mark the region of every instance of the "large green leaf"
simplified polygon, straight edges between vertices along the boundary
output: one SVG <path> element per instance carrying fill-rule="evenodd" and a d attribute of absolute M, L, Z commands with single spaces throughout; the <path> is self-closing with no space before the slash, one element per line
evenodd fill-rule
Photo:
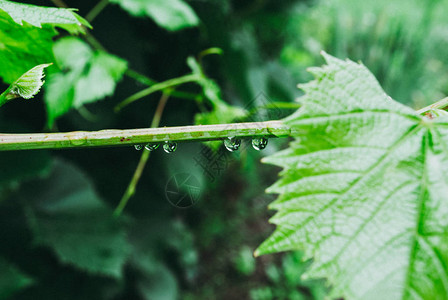
<path fill-rule="evenodd" d="M 411 109 L 396 102 L 385 94 L 371 73 L 363 66 L 350 61 L 342 61 L 325 54 L 327 66 L 310 69 L 317 79 L 300 87 L 307 93 L 300 99 L 304 106 L 285 121 L 297 136 L 288 149 L 264 159 L 269 163 L 283 167 L 280 180 L 269 188 L 268 192 L 281 194 L 269 207 L 279 211 L 270 221 L 278 225 L 276 231 L 256 251 L 256 255 L 295 249 L 304 249 L 307 259 L 315 259 L 306 276 L 328 278 L 333 287 L 331 295 L 348 299 L 446 299 L 448 291 L 448 118 L 444 116 L 432 120 L 419 116 Z"/>
<path fill-rule="evenodd" d="M 125 237 L 125 233 L 118 221 L 112 217 L 112 210 L 103 203 L 95 192 L 91 184 L 82 172 L 70 164 L 60 161 L 56 161 L 52 172 L 48 179 L 28 184 L 27 188 L 22 197 L 26 200 L 29 223 L 37 244 L 49 247 L 53 249 L 62 262 L 71 264 L 84 270 L 94 273 L 117 277 L 122 276 L 122 269 L 130 250 Z"/>
<path fill-rule="evenodd" d="M 181 0 L 110 0 L 114 3 L 117 3 L 131 14 L 138 17 L 149 16 L 160 26 L 168 30 L 174 31 L 188 27 L 197 26 L 199 22 L 199 19 L 193 10 L 188 4 Z"/>
<path fill-rule="evenodd" d="M 17 3 L 8 1 L 0 0 L 0 64 L 2 67 L 0 70 L 0 76 L 5 83 L 11 83 L 27 71 L 33 67 L 40 64 L 54 62 L 54 57 L 52 51 L 53 42 L 52 38 L 58 34 L 54 27 L 60 27 L 72 33 L 78 33 L 84 28 L 80 25 L 90 26 L 87 22 L 73 12 L 72 10 L 37 6 Z"/>
<path fill-rule="evenodd" d="M 34 26 L 40 27 L 44 24 L 51 24 L 63 28 L 73 34 L 75 34 L 83 31 L 82 26 L 90 27 L 90 24 L 85 20 L 74 12 L 74 9 L 70 9 L 38 6 L 13 2 L 10 1 L 0 0 L 0 9 L 6 12 L 17 24 L 21 25 L 25 22 Z"/>
<path fill-rule="evenodd" d="M 19 25 L 12 21 L 8 15 L 0 10 L 0 64 L 3 68 L 0 68 L 0 76 L 5 83 L 12 83 L 24 73 L 33 67 L 40 64 L 54 62 L 54 57 L 52 51 L 53 38 L 57 33 L 55 29 L 48 25 L 43 25 L 43 28 L 34 27 L 28 24 Z"/>
<path fill-rule="evenodd" d="M 94 51 L 84 42 L 78 38 L 70 37 L 59 40 L 54 47 L 54 51 L 58 65 L 63 72 L 52 73 L 48 77 L 46 88 L 45 100 L 47 108 L 49 127 L 53 124 L 54 120 L 68 111 L 73 107 L 77 108 L 85 104 L 93 102 L 112 95 L 115 89 L 116 84 L 122 77 L 127 68 L 127 62 L 117 57 L 102 51 Z"/>

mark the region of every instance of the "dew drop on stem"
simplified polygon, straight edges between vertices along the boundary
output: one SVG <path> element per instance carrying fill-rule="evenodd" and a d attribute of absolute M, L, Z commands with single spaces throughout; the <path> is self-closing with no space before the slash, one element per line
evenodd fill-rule
<path fill-rule="evenodd" d="M 159 144 L 157 144 L 149 143 L 145 145 L 145 149 L 149 151 L 153 151 L 157 149 L 159 146 Z"/>
<path fill-rule="evenodd" d="M 259 138 L 256 138 L 252 139 L 252 145 L 254 149 L 259 151 L 265 149 L 268 143 L 268 139 L 263 137 Z"/>
<path fill-rule="evenodd" d="M 167 153 L 171 153 L 176 151 L 177 147 L 177 143 L 175 142 L 166 141 L 164 145 L 163 146 L 164 151 Z"/>
<path fill-rule="evenodd" d="M 241 139 L 239 139 L 235 137 L 228 137 L 228 138 L 224 140 L 224 144 L 227 150 L 231 152 L 238 150 L 241 144 Z"/>

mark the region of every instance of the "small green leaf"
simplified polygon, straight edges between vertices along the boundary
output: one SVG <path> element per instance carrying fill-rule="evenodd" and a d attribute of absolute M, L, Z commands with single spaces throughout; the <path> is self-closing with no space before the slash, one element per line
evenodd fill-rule
<path fill-rule="evenodd" d="M 94 51 L 84 42 L 78 38 L 68 37 L 59 40 L 54 47 L 57 64 L 62 71 L 49 74 L 46 86 L 45 100 L 47 108 L 48 118 L 48 125 L 51 127 L 55 119 L 61 116 L 67 112 L 72 108 L 77 108 L 81 106 L 104 98 L 113 94 L 116 84 L 122 77 L 127 68 L 127 62 L 117 57 L 102 51 Z"/>
<path fill-rule="evenodd" d="M 328 65 L 309 70 L 317 79 L 300 87 L 307 93 L 300 100 L 304 106 L 284 121 L 296 132 L 296 140 L 291 143 L 289 148 L 266 158 L 265 162 L 283 167 L 280 180 L 267 190 L 281 196 L 269 206 L 279 211 L 270 221 L 278 226 L 276 230 L 256 251 L 256 255 L 289 250 L 305 250 L 305 259 L 315 259 L 305 277 L 326 277 L 333 287 L 331 297 L 342 297 L 346 299 L 445 299 L 448 294 L 448 198 L 448 119 L 445 115 L 433 120 L 419 116 L 411 109 L 396 102 L 386 95 L 372 74 L 362 65 L 349 61 L 341 61 L 324 53 Z"/>
<path fill-rule="evenodd" d="M 33 97 L 37 94 L 44 83 L 43 76 L 44 78 L 44 69 L 52 64 L 42 64 L 37 66 L 36 66 L 21 76 L 21 77 L 11 84 L 9 88 L 0 96 L 0 105 L 2 104 L 3 100 L 7 101 L 19 97 L 21 97 L 25 99 L 29 99 Z"/>
<path fill-rule="evenodd" d="M 116 277 L 122 277 L 122 269 L 130 251 L 124 232 L 119 223 L 112 215 L 112 210 L 104 204 L 95 192 L 91 184 L 82 172 L 70 164 L 56 160 L 52 173 L 47 179 L 29 183 L 22 197 L 26 200 L 28 214 L 27 218 L 37 244 L 49 247 L 54 250 L 61 261 L 92 273 Z"/>
<path fill-rule="evenodd" d="M 29 277 L 25 275 L 14 266 L 4 259 L 5 258 L 0 257 L 0 300 L 7 299 L 13 294 L 18 291 L 30 285 L 33 281 Z"/>
<path fill-rule="evenodd" d="M 189 27 L 197 26 L 199 22 L 199 19 L 193 10 L 188 4 L 181 0 L 111 0 L 111 2 L 118 4 L 132 15 L 140 17 L 149 16 L 160 26 L 168 30 L 173 31 Z"/>

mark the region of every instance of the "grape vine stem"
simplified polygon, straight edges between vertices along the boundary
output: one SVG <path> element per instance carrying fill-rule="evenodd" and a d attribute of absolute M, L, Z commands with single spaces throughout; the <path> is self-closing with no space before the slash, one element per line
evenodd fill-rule
<path fill-rule="evenodd" d="M 275 121 L 225 124 L 170 127 L 131 129 L 118 130 L 82 131 L 54 133 L 46 133 L 16 134 L 0 133 L 0 151 L 17 150 L 50 149 L 82 148 L 89 147 L 101 147 L 124 146 L 138 145 L 150 143 L 162 143 L 166 141 L 181 142 L 198 142 L 223 140 L 229 137 L 249 138 L 264 137 L 268 138 L 277 137 L 287 137 L 299 134 L 279 120 Z M 448 106 L 448 97 L 431 105 L 417 111 L 418 114 L 422 114 L 433 109 L 447 110 Z"/>
<path fill-rule="evenodd" d="M 445 98 L 440 100 L 430 105 L 419 110 L 417 110 L 417 114 L 421 115 L 431 110 L 439 109 L 440 110 L 447 110 L 448 106 L 448 97 Z"/>
<path fill-rule="evenodd" d="M 280 121 L 266 121 L 264 122 L 238 123 L 228 124 L 206 125 L 150 128 L 117 130 L 84 131 L 66 132 L 59 133 L 0 134 L 0 151 L 15 150 L 50 149 L 82 148 L 91 147 L 132 146 L 132 145 L 152 143 L 162 143 L 166 141 L 183 142 L 191 141 L 196 142 L 223 140 L 229 137 L 249 138 L 262 137 L 270 138 L 275 137 L 284 137 L 291 136 L 291 129 Z"/>

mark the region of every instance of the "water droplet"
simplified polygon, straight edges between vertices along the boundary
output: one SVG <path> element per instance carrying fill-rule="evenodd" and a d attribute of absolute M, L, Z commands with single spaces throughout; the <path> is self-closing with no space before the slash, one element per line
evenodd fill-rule
<path fill-rule="evenodd" d="M 268 143 L 268 139 L 263 137 L 259 138 L 256 138 L 252 139 L 252 145 L 254 149 L 259 151 L 265 149 Z"/>
<path fill-rule="evenodd" d="M 231 152 L 238 150 L 241 144 L 241 139 L 238 139 L 234 137 L 230 137 L 224 140 L 224 144 L 227 150 Z"/>
<path fill-rule="evenodd" d="M 159 144 L 155 144 L 149 143 L 145 145 L 145 149 L 149 151 L 153 151 L 157 149 L 159 146 Z"/>
<path fill-rule="evenodd" d="M 175 151 L 176 151 L 177 147 L 177 143 L 175 142 L 166 141 L 164 145 L 163 146 L 164 151 L 167 153 L 171 153 Z"/>
<path fill-rule="evenodd" d="M 136 148 L 134 149 L 138 150 L 138 151 L 143 149 L 143 145 L 139 144 L 137 144 L 133 146 Z"/>

